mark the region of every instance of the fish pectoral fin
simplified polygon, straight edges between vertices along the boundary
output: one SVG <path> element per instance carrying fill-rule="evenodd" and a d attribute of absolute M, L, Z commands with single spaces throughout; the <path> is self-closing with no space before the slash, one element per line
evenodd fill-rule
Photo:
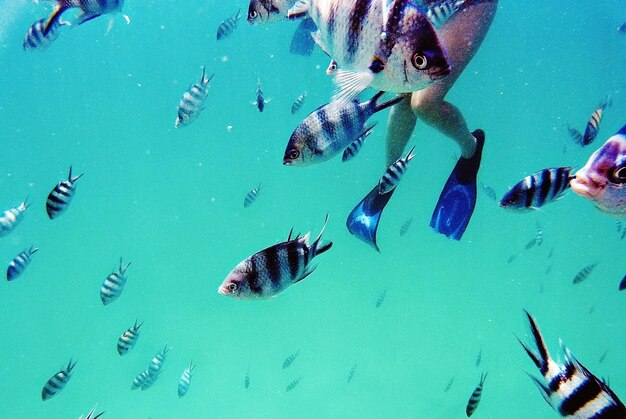
<path fill-rule="evenodd" d="M 98 14 L 90 14 L 84 13 L 80 15 L 77 20 L 77 25 L 81 25 L 102 15 Z"/>
<path fill-rule="evenodd" d="M 294 284 L 299 282 L 305 279 L 317 269 L 317 265 L 314 266 L 310 268 L 307 268 L 302 276 L 294 281 Z"/>
<path fill-rule="evenodd" d="M 291 9 L 288 10 L 287 15 L 287 19 L 293 20 L 302 18 L 307 15 L 310 5 L 310 0 L 298 0 Z"/>
<path fill-rule="evenodd" d="M 109 20 L 105 34 L 105 36 L 107 36 L 113 27 L 115 22 L 114 16 L 113 18 L 112 16 Z"/>
<path fill-rule="evenodd" d="M 122 15 L 127 24 L 131 24 L 129 23 L 131 22 L 129 16 L 124 14 Z"/>
<path fill-rule="evenodd" d="M 332 100 L 341 103 L 347 103 L 356 98 L 358 94 L 367 88 L 374 79 L 374 75 L 369 71 L 362 71 L 358 72 L 344 69 L 338 69 L 334 81 L 337 88 Z"/>

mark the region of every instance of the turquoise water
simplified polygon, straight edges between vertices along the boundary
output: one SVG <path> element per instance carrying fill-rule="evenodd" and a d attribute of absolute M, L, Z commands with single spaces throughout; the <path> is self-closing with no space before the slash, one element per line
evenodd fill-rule
<path fill-rule="evenodd" d="M 214 34 L 220 22 L 248 3 L 205 1 L 128 1 L 123 10 L 132 20 L 128 26 L 120 15 L 107 36 L 108 16 L 66 31 L 43 53 L 22 52 L 22 38 L 32 22 L 50 12 L 49 6 L 22 0 L 0 0 L 0 128 L 1 132 L 0 207 L 7 210 L 28 196 L 34 204 L 15 231 L 0 240 L 0 259 L 5 263 L 32 244 L 41 249 L 21 278 L 1 284 L 0 418 L 74 418 L 86 413 L 97 403 L 105 418 L 277 417 L 328 418 L 465 418 L 465 406 L 483 371 L 489 372 L 476 418 L 556 418 L 524 372 L 538 373 L 514 336 L 530 343 L 523 307 L 536 317 L 554 357 L 559 354 L 559 337 L 596 376 L 609 377 L 614 392 L 626 398 L 624 302 L 616 287 L 623 276 L 626 241 L 620 240 L 613 221 L 574 193 L 536 213 L 507 213 L 481 192 L 472 222 L 461 242 L 450 242 L 427 227 L 435 202 L 459 152 L 454 142 L 420 124 L 411 141 L 420 152 L 384 213 L 378 236 L 381 255 L 350 235 L 344 226 L 348 213 L 376 182 L 384 169 L 384 129 L 377 127 L 358 157 L 345 165 L 339 158 L 310 168 L 286 167 L 280 164 L 287 139 L 301 118 L 329 99 L 333 83 L 324 73 L 329 59 L 317 49 L 309 59 L 288 53 L 293 24 L 252 27 L 242 21 L 232 37 L 217 43 Z M 483 128 L 487 135 L 480 180 L 501 194 L 523 177 L 547 166 L 583 165 L 592 151 L 624 124 L 624 78 L 626 37 L 615 29 L 626 20 L 623 2 L 516 2 L 503 0 L 483 46 L 447 98 L 461 109 L 471 128 Z M 331 217 L 324 237 L 335 242 L 332 250 L 317 259 L 317 272 L 271 301 L 241 302 L 216 294 L 217 287 L 237 263 L 254 252 L 285 239 L 290 229 L 317 234 L 327 212 Z M 173 129 L 178 101 L 189 84 L 199 79 L 203 64 L 214 76 L 206 108 L 197 120 L 184 129 Z M 65 176 L 71 163 L 76 173 L 85 172 L 69 210 L 52 222 L 45 215 L 45 196 Z M 610 92 L 614 98 L 595 144 L 585 150 L 572 144 L 563 125 L 567 122 L 581 130 L 597 104 Z M 133 262 L 122 297 L 105 307 L 98 294 L 102 282 L 122 257 Z M 159 379 L 150 390 L 130 392 L 130 384 L 167 342 L 172 348 Z M 72 358 L 79 360 L 71 380 L 61 394 L 42 403 L 41 387 Z M 116 353 L 117 337 L 137 320 L 144 321 L 137 346 L 123 358 Z M 188 394 L 180 401 L 176 392 L 179 376 L 192 360 L 196 365 Z M 269 101 L 263 114 L 252 107 L 258 77 Z M 600 262 L 587 281 L 572 287 L 572 278 L 585 264 Z M 545 233 L 543 246 L 524 251 L 538 220 Z M 259 181 L 265 185 L 256 202 L 244 211 L 243 198 Z M 294 117 L 289 113 L 293 100 L 305 90 L 309 93 L 303 110 Z M 285 358 L 300 349 L 300 355 L 288 369 L 281 369 Z M 414 216 L 413 226 L 405 236 L 398 235 L 402 223 Z M 297 388 L 286 393 L 285 386 L 302 376 Z M 384 289 L 387 297 L 378 309 L 374 304 Z M 358 367 L 350 383 L 346 377 L 354 364 Z M 372 118 L 384 124 L 386 112 Z M 243 386 L 248 371 L 251 387 Z"/>

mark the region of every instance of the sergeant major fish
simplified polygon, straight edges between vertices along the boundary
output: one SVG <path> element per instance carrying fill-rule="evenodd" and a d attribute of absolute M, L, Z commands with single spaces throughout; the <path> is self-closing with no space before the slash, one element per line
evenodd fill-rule
<path fill-rule="evenodd" d="M 202 76 L 200 82 L 192 84 L 189 88 L 183 95 L 179 103 L 178 110 L 178 115 L 175 123 L 175 127 L 184 126 L 190 123 L 197 118 L 202 110 L 204 109 L 204 105 L 208 96 L 209 87 L 209 83 L 214 76 L 214 74 L 207 78 L 205 71 L 205 67 L 202 67 Z"/>
<path fill-rule="evenodd" d="M 287 386 L 285 391 L 288 392 L 293 390 L 298 385 L 302 378 L 302 376 L 300 376 L 300 377 L 296 379 L 289 384 Z"/>
<path fill-rule="evenodd" d="M 559 364 L 551 358 L 544 340 L 534 318 L 526 311 L 538 353 L 532 350 L 518 338 L 524 349 L 544 378 L 544 382 L 532 376 L 531 377 L 546 402 L 558 413 L 563 417 L 580 418 L 594 418 L 598 419 L 607 418 L 626 418 L 626 408 L 607 384 L 600 380 L 585 367 L 563 346 L 564 364 Z"/>
<path fill-rule="evenodd" d="M 333 102 L 322 106 L 307 116 L 292 133 L 286 148 L 283 159 L 283 164 L 293 166 L 306 166 L 325 161 L 333 157 L 369 130 L 364 124 L 373 114 L 392 106 L 404 99 L 403 97 L 397 97 L 379 105 L 378 101 L 384 93 L 382 91 L 375 94 L 370 101 L 362 102 L 354 100 L 345 104 Z"/>
<path fill-rule="evenodd" d="M 166 360 L 168 352 L 170 351 L 170 349 L 167 344 L 166 344 L 162 350 L 153 358 L 148 369 L 148 373 L 151 378 L 157 377 L 160 373 Z"/>
<path fill-rule="evenodd" d="M 23 251 L 18 255 L 11 261 L 7 270 L 7 280 L 10 281 L 17 279 L 18 276 L 20 276 L 29 264 L 31 260 L 33 254 L 40 250 L 32 246 L 30 248 Z"/>
<path fill-rule="evenodd" d="M 247 193 L 244 199 L 244 208 L 247 208 L 253 204 L 256 200 L 261 189 L 262 189 L 262 185 L 260 182 L 259 185 L 255 188 L 254 188 Z"/>
<path fill-rule="evenodd" d="M 400 236 L 403 236 L 408 232 L 412 225 L 413 221 L 414 218 L 412 217 L 406 220 L 405 220 L 400 229 Z"/>
<path fill-rule="evenodd" d="M 291 107 L 291 113 L 292 115 L 298 112 L 302 107 L 307 96 L 307 92 L 305 91 L 300 95 L 299 95 L 293 103 Z"/>
<path fill-rule="evenodd" d="M 137 375 L 133 380 L 131 386 L 131 390 L 141 389 L 144 390 L 150 388 L 154 383 L 158 377 L 150 377 L 148 368 Z"/>
<path fill-rule="evenodd" d="M 577 284 L 586 280 L 590 274 L 591 274 L 598 264 L 598 262 L 597 262 L 590 264 L 581 269 L 574 277 L 572 282 L 573 284 Z"/>
<path fill-rule="evenodd" d="M 126 280 L 127 282 L 126 271 L 133 262 L 129 262 L 125 267 L 122 262 L 122 258 L 120 258 L 120 262 L 119 269 L 108 275 L 103 282 L 100 291 L 101 302 L 105 305 L 109 304 L 118 298 L 121 294 L 125 286 Z"/>
<path fill-rule="evenodd" d="M 178 393 L 179 399 L 186 395 L 189 389 L 190 383 L 192 376 L 192 372 L 195 367 L 194 362 L 190 362 L 189 367 L 185 369 L 181 376 L 179 380 L 178 389 Z"/>
<path fill-rule="evenodd" d="M 292 241 L 290 232 L 287 241 L 269 247 L 256 253 L 239 263 L 228 275 L 218 289 L 218 293 L 224 295 L 243 300 L 272 298 L 290 286 L 301 281 L 314 272 L 317 266 L 311 266 L 312 260 L 317 256 L 329 250 L 332 246 L 332 242 L 322 244 L 321 239 L 328 219 L 327 215 L 324 226 L 313 243 L 309 245 L 310 232 L 303 237 L 296 236 Z"/>
<path fill-rule="evenodd" d="M 50 399 L 64 389 L 64 388 L 69 381 L 72 375 L 76 362 L 72 362 L 71 359 L 66 367 L 55 374 L 47 381 L 42 390 L 41 396 L 43 401 Z"/>
<path fill-rule="evenodd" d="M 127 329 L 119 338 L 117 344 L 117 350 L 120 356 L 126 355 L 129 351 L 133 349 L 137 342 L 139 335 L 139 330 L 143 324 L 143 322 L 138 324 L 136 319 L 134 326 Z"/>
<path fill-rule="evenodd" d="M 357 366 L 358 368 L 358 362 L 356 365 L 355 363 L 349 371 L 347 377 L 347 381 L 348 383 L 352 381 L 356 372 Z"/>
<path fill-rule="evenodd" d="M 44 28 L 44 36 L 47 36 L 53 25 L 54 21 L 58 19 L 65 11 L 71 8 L 77 8 L 81 11 L 76 22 L 79 25 L 103 15 L 108 14 L 120 13 L 124 4 L 124 0 L 53 0 L 58 4 L 48 19 Z M 124 15 L 123 16 L 127 23 L 130 23 L 128 16 Z"/>
<path fill-rule="evenodd" d="M 282 369 L 285 369 L 291 366 L 293 363 L 298 357 L 300 353 L 300 350 L 299 350 L 294 353 L 290 354 L 284 361 L 282 367 Z"/>
<path fill-rule="evenodd" d="M 485 380 L 487 376 L 487 372 L 481 375 L 480 381 L 478 385 L 474 390 L 471 395 L 466 406 L 466 416 L 469 417 L 473 415 L 478 406 L 480 402 L 484 385 Z"/>
<path fill-rule="evenodd" d="M 48 48 L 50 44 L 58 38 L 62 26 L 69 26 L 70 23 L 59 18 L 51 22 L 50 30 L 44 36 L 44 28 L 46 19 L 41 19 L 32 24 L 25 36 L 23 44 L 23 49 L 33 51 L 42 51 Z"/>
<path fill-rule="evenodd" d="M 379 189 L 378 191 L 380 195 L 386 194 L 396 188 L 399 182 L 400 182 L 408 167 L 409 162 L 416 156 L 413 154 L 414 148 L 413 146 L 404 158 L 400 158 L 390 165 L 385 172 L 379 181 Z"/>
<path fill-rule="evenodd" d="M 586 126 L 583 136 L 581 144 L 583 147 L 588 145 L 592 143 L 596 138 L 600 128 L 600 124 L 605 110 L 610 104 L 610 98 L 607 98 L 596 108 Z"/>
<path fill-rule="evenodd" d="M 83 173 L 75 177 L 72 176 L 72 168 L 70 165 L 68 179 L 60 182 L 55 186 L 48 196 L 46 203 L 46 212 L 51 220 L 56 218 L 66 210 L 73 199 L 76 188 L 75 182 L 85 174 Z"/>
<path fill-rule="evenodd" d="M 559 167 L 553 168 L 545 169 L 526 177 L 521 181 L 512 187 L 504 196 L 499 203 L 500 207 L 510 210 L 520 212 L 524 212 L 539 208 L 546 204 L 560 199 L 570 186 L 570 180 L 574 177 L 571 175 L 572 167 Z"/>
<path fill-rule="evenodd" d="M 270 99 L 266 99 L 264 98 L 264 94 L 262 88 L 260 79 L 258 79 L 256 94 L 256 99 L 251 103 L 256 106 L 259 111 L 259 112 L 263 112 L 266 104 L 270 102 L 272 100 Z"/>
<path fill-rule="evenodd" d="M 606 143 L 592 154 L 585 166 L 576 172 L 575 177 L 570 183 L 573 191 L 577 194 L 588 199 L 602 212 L 618 218 L 626 218 L 626 125 L 617 134 L 609 138 Z"/>
<path fill-rule="evenodd" d="M 216 38 L 217 40 L 221 40 L 229 36 L 233 33 L 237 26 L 238 22 L 242 17 L 241 13 L 241 9 L 239 9 L 236 15 L 229 17 L 218 26 Z"/>
<path fill-rule="evenodd" d="M 14 230 L 17 225 L 21 222 L 25 214 L 26 209 L 28 209 L 31 204 L 27 203 L 28 199 L 27 197 L 18 207 L 11 208 L 3 212 L 0 216 L 0 238 L 5 236 Z"/>

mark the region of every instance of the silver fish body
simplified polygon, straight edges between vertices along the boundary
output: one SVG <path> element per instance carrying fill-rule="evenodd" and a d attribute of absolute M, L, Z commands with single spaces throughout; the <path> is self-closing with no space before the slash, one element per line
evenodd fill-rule
<path fill-rule="evenodd" d="M 159 375 L 162 369 L 167 357 L 167 355 L 170 349 L 167 344 L 166 344 L 162 350 L 153 358 L 151 362 L 148 370 L 149 376 L 153 378 Z"/>
<path fill-rule="evenodd" d="M 610 98 L 607 98 L 595 109 L 586 126 L 581 143 L 583 147 L 588 145 L 592 143 L 595 139 L 597 137 L 604 112 L 610 104 Z"/>
<path fill-rule="evenodd" d="M 50 219 L 55 219 L 67 209 L 74 196 L 76 188 L 76 181 L 82 177 L 84 173 L 74 177 L 72 175 L 72 168 L 70 165 L 68 179 L 58 183 L 49 194 L 46 203 L 46 211 Z"/>
<path fill-rule="evenodd" d="M 209 83 L 214 76 L 214 74 L 207 78 L 206 76 L 205 67 L 202 68 L 202 76 L 200 82 L 192 84 L 189 88 L 183 95 L 179 103 L 178 110 L 178 114 L 175 123 L 176 128 L 187 125 L 196 119 L 204 108 L 204 105 L 208 96 L 209 88 Z"/>
<path fill-rule="evenodd" d="M 17 279 L 17 277 L 21 275 L 29 264 L 31 260 L 33 254 L 40 250 L 32 246 L 30 248 L 23 251 L 12 260 L 9 265 L 7 271 L 7 280 L 10 281 Z"/>
<path fill-rule="evenodd" d="M 232 35 L 237 26 L 238 22 L 242 18 L 241 10 L 237 10 L 239 11 L 235 15 L 228 18 L 219 25 L 217 30 L 217 34 L 216 36 L 217 40 L 222 40 Z"/>
<path fill-rule="evenodd" d="M 70 23 L 59 19 L 52 22 L 49 30 L 45 36 L 44 31 L 46 19 L 40 19 L 32 24 L 24 38 L 23 49 L 29 51 L 42 51 L 48 48 L 52 42 L 56 40 L 60 34 L 61 26 L 70 26 Z"/>
<path fill-rule="evenodd" d="M 118 270 L 113 272 L 106 277 L 101 287 L 100 292 L 101 301 L 105 305 L 109 304 L 118 298 L 121 294 L 125 286 L 126 280 L 127 282 L 126 271 L 133 262 L 130 262 L 124 266 L 122 263 L 122 259 L 120 257 L 120 265 Z"/>
<path fill-rule="evenodd" d="M 291 241 L 291 232 L 287 241 L 269 247 L 256 253 L 239 263 L 228 275 L 218 289 L 218 293 L 238 299 L 248 300 L 255 299 L 267 299 L 272 298 L 292 285 L 303 280 L 317 268 L 310 265 L 313 259 L 331 248 L 332 242 L 321 244 L 321 238 L 328 219 L 328 215 L 323 227 L 315 241 L 309 245 L 309 232 L 303 237 L 297 237 Z"/>
<path fill-rule="evenodd" d="M 28 204 L 26 199 L 19 205 L 17 207 L 11 208 L 3 212 L 0 216 L 0 237 L 3 237 L 12 232 L 23 219 L 25 212 L 30 206 L 32 204 Z"/>
<path fill-rule="evenodd" d="M 291 107 L 291 113 L 292 115 L 298 112 L 302 107 L 304 103 L 307 96 L 307 92 L 306 91 L 296 98 Z"/>
<path fill-rule="evenodd" d="M 404 158 L 400 158 L 390 165 L 385 172 L 379 181 L 378 188 L 379 195 L 385 194 L 395 189 L 406 172 L 409 162 L 416 156 L 413 154 L 414 146 Z"/>
<path fill-rule="evenodd" d="M 138 324 L 136 320 L 134 325 L 126 330 L 118 339 L 117 345 L 117 349 L 118 353 L 122 356 L 127 354 L 131 350 L 135 347 L 140 334 L 139 330 L 143 323 L 143 322 Z"/>
<path fill-rule="evenodd" d="M 71 359 L 66 368 L 61 370 L 55 374 L 47 381 L 42 390 L 41 396 L 43 401 L 50 399 L 64 389 L 64 388 L 69 381 L 72 375 L 76 362 L 72 362 Z"/>
<path fill-rule="evenodd" d="M 545 169 L 526 177 L 511 188 L 504 196 L 499 203 L 500 207 L 513 211 L 524 212 L 539 208 L 546 204 L 560 199 L 570 186 L 570 181 L 573 177 L 571 173 L 572 167 L 559 167 L 553 168 Z"/>
<path fill-rule="evenodd" d="M 157 380 L 158 376 L 151 377 L 148 368 L 136 376 L 133 380 L 131 386 L 131 390 L 142 389 L 140 390 L 145 390 L 151 387 Z"/>
<path fill-rule="evenodd" d="M 262 189 L 262 185 L 260 182 L 259 185 L 255 188 L 249 191 L 246 195 L 244 199 L 244 208 L 247 208 L 253 204 L 256 200 L 261 189 Z"/>
<path fill-rule="evenodd" d="M 194 363 L 190 363 L 189 367 L 183 372 L 179 380 L 178 389 L 178 394 L 179 398 L 184 397 L 187 393 L 189 389 L 190 383 L 192 376 L 192 371 L 195 367 Z"/>

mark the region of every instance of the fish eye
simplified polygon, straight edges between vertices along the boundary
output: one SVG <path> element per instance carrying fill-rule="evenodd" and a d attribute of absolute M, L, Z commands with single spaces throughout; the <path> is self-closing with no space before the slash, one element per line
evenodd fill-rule
<path fill-rule="evenodd" d="M 428 66 L 428 60 L 425 54 L 419 53 L 415 53 L 412 57 L 411 62 L 414 67 L 419 70 L 425 70 Z"/>
<path fill-rule="evenodd" d="M 297 150 L 293 150 L 289 152 L 287 157 L 291 160 L 295 160 L 296 159 L 300 156 L 300 152 Z"/>
<path fill-rule="evenodd" d="M 236 291 L 237 289 L 237 285 L 236 283 L 232 283 L 228 285 L 228 290 L 232 293 Z"/>
<path fill-rule="evenodd" d="M 626 163 L 622 164 L 622 165 L 615 167 L 610 170 L 608 178 L 611 183 L 622 184 L 626 183 Z"/>
<path fill-rule="evenodd" d="M 508 205 L 512 205 L 516 203 L 517 201 L 517 197 L 513 196 L 509 198 L 506 202 Z"/>
<path fill-rule="evenodd" d="M 248 18 L 251 19 L 256 19 L 257 15 L 258 17 L 258 12 L 255 10 L 251 10 L 248 15 Z"/>
<path fill-rule="evenodd" d="M 334 63 L 331 63 L 329 69 L 332 71 L 336 70 L 337 66 L 336 63 L 332 62 Z"/>

